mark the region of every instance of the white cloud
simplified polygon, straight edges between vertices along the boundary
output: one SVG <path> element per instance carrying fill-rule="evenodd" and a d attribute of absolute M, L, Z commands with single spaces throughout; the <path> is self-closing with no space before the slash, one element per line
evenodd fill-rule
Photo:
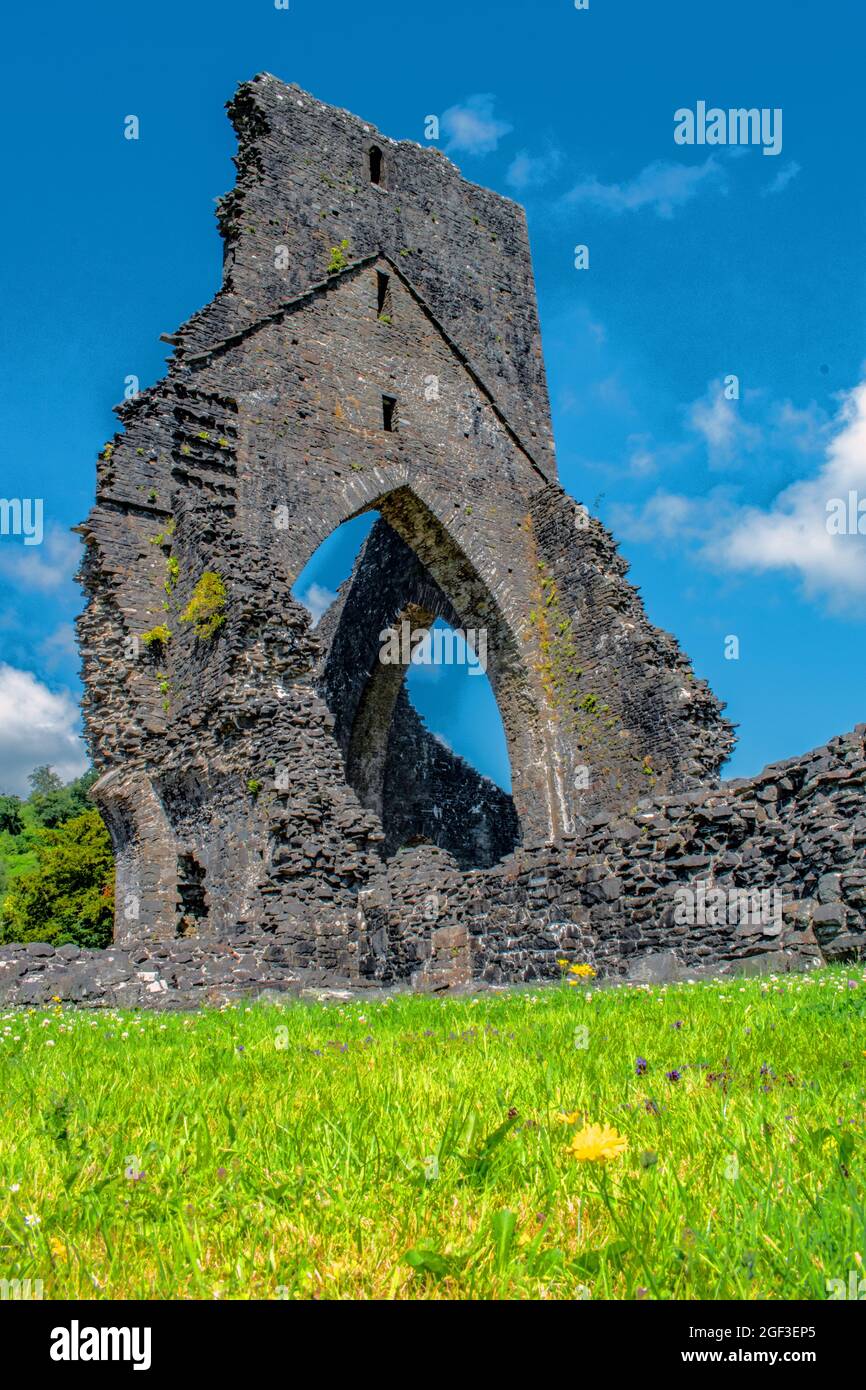
<path fill-rule="evenodd" d="M 747 422 L 743 417 L 743 401 L 727 399 L 722 381 L 711 382 L 705 394 L 687 408 L 686 417 L 689 428 L 701 438 L 706 446 L 710 469 L 725 468 L 742 462 L 744 455 L 754 452 L 761 444 L 762 432 L 759 427 Z"/>
<path fill-rule="evenodd" d="M 443 114 L 441 124 L 448 138 L 446 150 L 477 155 L 487 154 L 495 150 L 501 138 L 510 133 L 513 127 L 506 122 L 495 118 L 493 111 L 495 97 L 491 94 L 477 94 L 450 108 Z"/>
<path fill-rule="evenodd" d="M 65 782 L 85 772 L 88 762 L 83 742 L 76 729 L 80 717 L 77 702 L 69 691 L 52 692 L 31 673 L 0 663 L 0 790 L 23 795 L 30 793 L 26 777 L 37 765 L 50 764 Z"/>
<path fill-rule="evenodd" d="M 688 165 L 659 160 L 651 163 L 632 179 L 623 183 L 604 184 L 593 176 L 579 183 L 566 194 L 567 203 L 591 205 L 614 214 L 651 207 L 662 218 L 672 218 L 675 210 L 690 201 L 703 189 L 724 190 L 726 182 L 725 172 L 717 160 L 711 155 L 701 165 Z"/>
<path fill-rule="evenodd" d="M 823 597 L 834 609 L 861 604 L 866 591 L 866 534 L 832 534 L 828 529 L 828 505 L 838 499 L 850 511 L 848 497 L 853 493 L 855 504 L 866 500 L 866 380 L 844 397 L 841 410 L 833 426 L 824 426 L 817 407 L 798 412 L 788 401 L 770 411 L 772 419 L 793 430 L 804 423 L 818 426 L 823 442 L 824 461 L 815 475 L 788 485 L 764 508 L 734 502 L 729 489 L 719 487 L 706 495 L 693 497 L 659 490 L 641 505 L 621 505 L 612 509 L 611 520 L 614 532 L 631 541 L 691 543 L 705 563 L 735 571 L 757 573 L 786 571 L 799 577 L 809 597 Z M 727 447 L 732 439 L 725 419 L 712 418 L 705 431 L 717 446 Z"/>
<path fill-rule="evenodd" d="M 521 191 L 542 185 L 555 175 L 561 163 L 562 156 L 560 150 L 552 149 L 542 155 L 532 155 L 526 150 L 520 151 L 509 166 L 506 175 L 506 182 L 515 189 Z"/>
<path fill-rule="evenodd" d="M 297 596 L 299 601 L 312 614 L 312 627 L 316 626 L 321 618 L 337 597 L 336 593 L 317 583 L 312 582 L 303 594 Z"/>
<path fill-rule="evenodd" d="M 615 534 L 629 540 L 652 543 L 661 541 L 665 543 L 702 540 L 717 519 L 719 507 L 724 508 L 728 505 L 724 499 L 709 497 L 691 497 L 659 490 L 639 506 L 628 504 L 616 504 L 611 509 L 611 524 Z"/>
<path fill-rule="evenodd" d="M 798 573 L 809 595 L 821 593 L 836 607 L 866 595 L 866 537 L 860 534 L 834 535 L 827 530 L 828 504 L 837 498 L 846 502 L 851 491 L 860 499 L 866 499 L 866 381 L 846 395 L 835 430 L 827 445 L 824 464 L 815 477 L 796 482 L 779 493 L 768 508 L 741 507 L 734 523 L 718 544 L 717 558 L 729 568 L 757 572 L 786 570 Z"/>
<path fill-rule="evenodd" d="M 81 560 L 81 544 L 78 537 L 54 524 L 48 530 L 42 545 L 28 546 L 8 538 L 0 542 L 0 574 L 17 587 L 28 591 L 53 592 L 72 580 Z"/>
<path fill-rule="evenodd" d="M 792 449 L 808 454 L 816 454 L 826 446 L 832 423 L 825 410 L 814 401 L 804 408 L 797 407 L 787 399 L 773 405 L 770 414 L 769 424 L 773 443 L 779 448 Z"/>
<path fill-rule="evenodd" d="M 763 190 L 764 195 L 772 195 L 783 191 L 788 185 L 801 171 L 801 166 L 795 161 L 791 161 L 780 170 L 775 177 Z"/>
<path fill-rule="evenodd" d="M 628 451 L 627 464 L 630 475 L 634 477 L 646 477 L 668 468 L 676 467 L 688 453 L 688 444 L 657 443 L 649 433 L 634 433 L 626 437 L 626 444 Z"/>

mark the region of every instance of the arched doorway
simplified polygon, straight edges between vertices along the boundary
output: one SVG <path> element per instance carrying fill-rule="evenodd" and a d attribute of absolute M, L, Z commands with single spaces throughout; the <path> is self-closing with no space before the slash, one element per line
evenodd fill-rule
<path fill-rule="evenodd" d="M 318 548 L 295 582 L 293 593 L 312 610 L 323 652 L 313 679 L 335 719 L 334 733 L 344 757 L 347 779 L 362 803 L 382 820 L 386 859 L 408 844 L 431 843 L 448 850 L 464 868 L 489 866 L 506 854 L 523 838 L 520 819 L 510 792 L 512 751 L 528 732 L 520 723 L 520 668 L 514 641 L 484 584 L 432 516 L 414 516 L 421 503 L 381 499 L 378 511 L 345 522 Z M 417 553 L 384 518 L 386 510 L 413 528 L 422 526 L 428 556 L 461 603 L 461 613 Z M 499 704 L 503 693 L 513 722 L 511 739 Z M 475 626 L 463 621 L 463 612 L 475 618 Z M 423 714 L 412 701 L 418 691 Z"/>

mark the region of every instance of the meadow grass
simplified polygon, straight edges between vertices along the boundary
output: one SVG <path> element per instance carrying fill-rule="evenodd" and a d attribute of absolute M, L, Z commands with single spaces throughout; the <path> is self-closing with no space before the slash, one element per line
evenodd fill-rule
<path fill-rule="evenodd" d="M 866 1088 L 866 977 L 861 966 L 765 980 L 602 991 L 592 983 L 446 999 L 410 996 L 332 1004 L 253 1005 L 167 1015 L 54 1008 L 0 1014 L 2 1089 L 0 1139 L 0 1277 L 42 1280 L 44 1298 L 493 1298 L 826 1299 L 828 1279 L 863 1275 Z M 628 1142 L 624 1153 L 607 1161 L 579 1161 L 568 1149 L 574 1135 L 590 1122 L 612 1125 Z"/>

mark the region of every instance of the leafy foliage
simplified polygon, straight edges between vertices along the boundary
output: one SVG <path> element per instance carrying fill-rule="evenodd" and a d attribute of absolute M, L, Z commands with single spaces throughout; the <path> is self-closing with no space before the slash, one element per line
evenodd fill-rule
<path fill-rule="evenodd" d="M 19 835 L 24 830 L 24 822 L 21 811 L 21 802 L 16 796 L 0 796 L 0 831 L 13 836 Z"/>
<path fill-rule="evenodd" d="M 26 801 L 13 796 L 0 796 L 0 941 L 49 941 L 55 944 L 104 945 L 110 943 L 112 926 L 113 872 L 110 839 L 99 814 L 86 796 L 96 777 L 93 770 L 65 785 L 51 767 L 43 765 L 33 770 L 29 779 L 32 790 Z"/>
<path fill-rule="evenodd" d="M 65 786 L 51 767 L 42 766 L 35 769 L 28 779 L 33 789 L 29 801 L 37 826 L 44 828 L 56 828 L 73 817 L 91 808 L 86 794 L 96 779 L 96 773 L 92 770 Z"/>
<path fill-rule="evenodd" d="M 348 255 L 350 244 L 348 239 L 343 239 L 338 245 L 330 247 L 330 257 L 327 269 L 328 275 L 333 275 L 338 273 L 345 269 L 349 264 L 349 259 Z"/>
<path fill-rule="evenodd" d="M 0 910 L 0 938 L 4 941 L 35 941 L 96 947 L 108 946 L 112 937 L 114 869 L 110 839 L 98 810 L 90 809 L 55 828 L 37 829 L 34 847 L 37 860 L 37 869 L 14 880 Z"/>

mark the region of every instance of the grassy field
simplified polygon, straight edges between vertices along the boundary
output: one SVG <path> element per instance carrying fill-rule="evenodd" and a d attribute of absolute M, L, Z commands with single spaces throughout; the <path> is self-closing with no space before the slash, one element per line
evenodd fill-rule
<path fill-rule="evenodd" d="M 866 1091 L 866 977 L 861 967 L 760 981 L 601 991 L 592 982 L 498 995 L 224 1009 L 171 1017 L 60 1009 L 0 1015 L 0 1277 L 42 1280 L 44 1298 L 659 1298 L 827 1298 L 827 1280 L 863 1276 Z M 590 1125 L 611 1126 L 626 1145 L 606 1133 L 598 1145 Z"/>

